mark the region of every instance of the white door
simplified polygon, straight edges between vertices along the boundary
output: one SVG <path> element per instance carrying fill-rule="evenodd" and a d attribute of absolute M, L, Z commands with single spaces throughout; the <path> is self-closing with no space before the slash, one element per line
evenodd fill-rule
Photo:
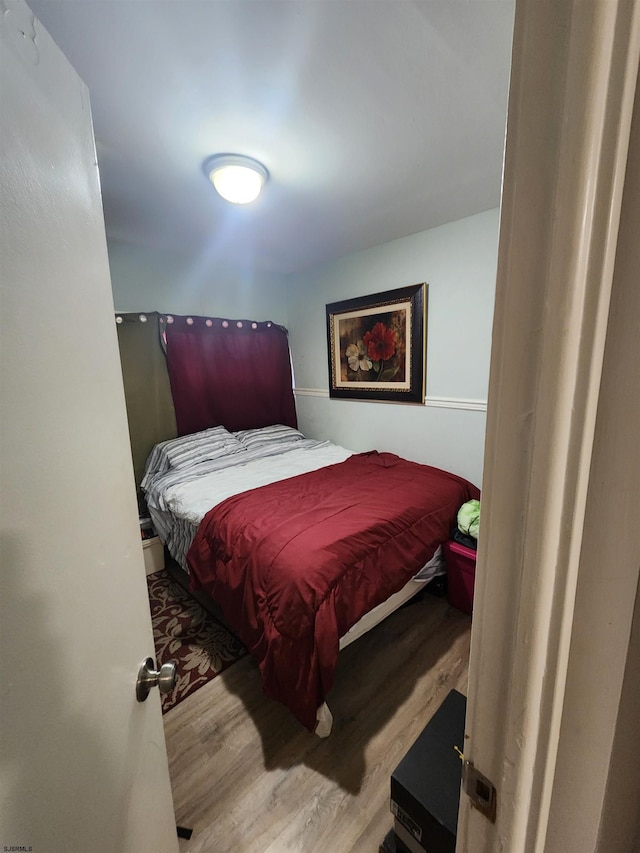
<path fill-rule="evenodd" d="M 0 240 L 1 316 L 0 498 L 1 502 L 1 654 L 0 849 L 32 850 L 36 853 L 167 853 L 178 849 L 158 691 L 141 704 L 135 700 L 135 682 L 139 662 L 154 655 L 117 344 L 96 159 L 87 89 L 21 0 L 0 0 L 1 100 Z"/>

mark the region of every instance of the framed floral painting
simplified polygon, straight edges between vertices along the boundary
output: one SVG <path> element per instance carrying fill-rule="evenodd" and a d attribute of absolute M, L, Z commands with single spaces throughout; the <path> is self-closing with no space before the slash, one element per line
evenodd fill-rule
<path fill-rule="evenodd" d="M 329 380 L 330 396 L 336 398 L 418 403 L 424 403 L 425 387 L 425 368 L 427 285 L 423 283 L 398 289 L 332 303 L 326 306 L 329 362 Z"/>

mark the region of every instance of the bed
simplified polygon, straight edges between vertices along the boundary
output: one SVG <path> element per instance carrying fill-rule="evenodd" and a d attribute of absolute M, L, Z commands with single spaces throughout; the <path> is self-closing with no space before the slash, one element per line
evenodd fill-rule
<path fill-rule="evenodd" d="M 310 439 L 291 427 L 277 425 L 232 433 L 220 426 L 156 445 L 149 458 L 142 485 L 154 526 L 174 559 L 188 573 L 191 590 L 207 594 L 220 609 L 226 623 L 258 661 L 266 694 L 284 703 L 305 727 L 324 737 L 331 730 L 331 716 L 325 700 L 332 687 L 340 649 L 379 622 L 443 571 L 440 546 L 448 539 L 460 504 L 478 495 L 478 489 L 459 476 L 386 453 L 356 453 L 332 443 Z"/>

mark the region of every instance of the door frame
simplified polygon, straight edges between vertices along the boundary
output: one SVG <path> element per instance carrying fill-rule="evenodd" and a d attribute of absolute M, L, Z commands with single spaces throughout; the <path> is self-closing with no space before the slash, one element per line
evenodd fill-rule
<path fill-rule="evenodd" d="M 624 459 L 623 442 L 640 427 L 638 404 L 623 393 L 603 393 L 640 353 L 635 320 L 619 307 L 632 303 L 634 265 L 619 259 L 637 251 L 625 236 L 638 213 L 631 202 L 621 215 L 640 51 L 640 4 L 633 0 L 516 0 L 485 450 L 482 517 L 472 634 L 465 757 L 497 786 L 497 820 L 492 824 L 462 795 L 458 831 L 458 851 L 597 850 L 638 584 L 638 537 L 621 510 L 632 497 L 640 472 L 636 459 Z M 617 571 L 607 571 L 601 557 L 614 542 Z M 588 659 L 598 672 L 598 678 L 584 676 Z M 610 314 L 612 294 L 619 308 Z"/>

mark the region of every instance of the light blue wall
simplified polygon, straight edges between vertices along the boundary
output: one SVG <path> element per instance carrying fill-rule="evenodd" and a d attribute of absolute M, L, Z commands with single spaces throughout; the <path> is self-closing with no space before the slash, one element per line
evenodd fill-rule
<path fill-rule="evenodd" d="M 288 324 L 294 367 L 300 428 L 311 437 L 324 437 L 357 451 L 374 449 L 393 451 L 413 460 L 452 470 L 481 485 L 488 379 L 498 243 L 498 210 L 493 210 L 357 253 L 304 273 L 288 277 Z M 326 332 L 326 303 L 401 287 L 425 281 L 428 285 L 427 362 L 427 402 L 426 406 L 334 400 L 328 398 L 328 362 Z"/>
<path fill-rule="evenodd" d="M 109 242 L 109 255 L 115 309 L 122 312 L 155 310 L 166 313 L 220 316 L 236 319 L 270 320 L 287 326 L 287 307 L 285 277 L 255 272 L 245 268 L 221 269 L 204 259 L 184 256 L 158 250 L 142 249 L 118 242 Z"/>

